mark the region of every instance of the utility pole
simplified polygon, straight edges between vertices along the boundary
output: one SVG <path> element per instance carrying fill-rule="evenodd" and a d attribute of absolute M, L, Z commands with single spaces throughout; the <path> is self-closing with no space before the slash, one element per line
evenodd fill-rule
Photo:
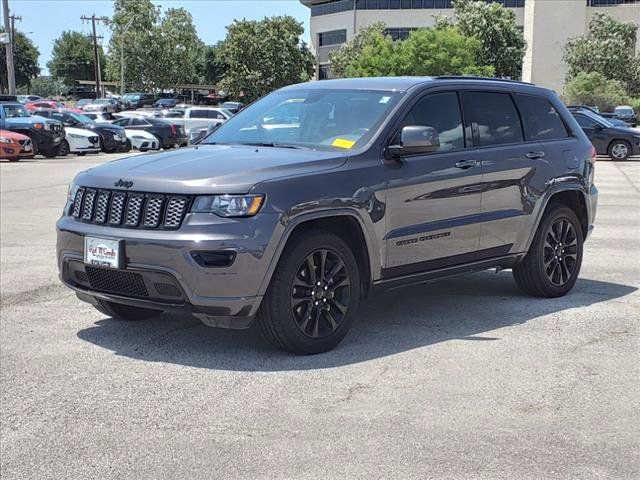
<path fill-rule="evenodd" d="M 8 40 L 5 46 L 6 52 L 6 57 L 9 95 L 16 95 L 15 75 L 13 51 L 14 39 L 13 30 L 10 23 L 8 0 L 2 0 L 3 6 L 4 28 L 8 38 Z"/>
<path fill-rule="evenodd" d="M 103 37 L 98 37 L 96 31 L 96 22 L 104 22 L 109 19 L 105 17 L 97 17 L 93 13 L 91 17 L 84 16 L 86 15 L 81 16 L 81 20 L 85 21 L 91 21 L 92 25 L 92 35 L 94 51 L 94 70 L 96 93 L 96 98 L 100 98 L 101 94 L 101 74 L 99 58 L 98 51 L 98 39 Z"/>
<path fill-rule="evenodd" d="M 134 14 L 122 30 L 120 42 L 121 44 L 121 75 L 120 83 L 121 97 L 123 97 L 125 93 L 124 80 L 124 36 L 128 30 L 131 26 L 135 18 Z"/>

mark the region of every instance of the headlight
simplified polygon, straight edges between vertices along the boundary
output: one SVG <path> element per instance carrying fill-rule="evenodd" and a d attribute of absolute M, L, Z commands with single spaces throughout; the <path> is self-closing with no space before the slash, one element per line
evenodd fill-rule
<path fill-rule="evenodd" d="M 260 209 L 264 201 L 264 195 L 217 195 L 215 196 L 202 196 L 196 197 L 192 208 L 192 212 L 207 213 L 212 213 L 224 217 L 249 217 L 255 215 Z"/>
<path fill-rule="evenodd" d="M 74 181 L 69 184 L 68 189 L 67 198 L 67 202 L 71 201 L 75 199 L 75 196 L 79 187 L 75 182 L 76 181 Z"/>
<path fill-rule="evenodd" d="M 73 134 L 67 133 L 66 136 L 70 138 L 78 139 L 82 139 L 86 137 L 81 136 L 83 135 Z"/>
<path fill-rule="evenodd" d="M 0 143 L 13 143 L 11 139 L 7 138 L 0 137 Z"/>
<path fill-rule="evenodd" d="M 34 125 L 33 123 L 33 128 L 38 129 L 46 129 L 45 124 L 41 123 L 35 123 Z"/>

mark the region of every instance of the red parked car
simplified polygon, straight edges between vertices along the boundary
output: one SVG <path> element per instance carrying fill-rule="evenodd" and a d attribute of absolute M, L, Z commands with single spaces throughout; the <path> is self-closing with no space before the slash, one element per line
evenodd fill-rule
<path fill-rule="evenodd" d="M 36 100 L 38 101 L 29 102 L 24 105 L 30 112 L 34 112 L 36 110 L 40 108 L 47 108 L 52 109 L 65 108 L 65 105 L 63 103 L 53 100 Z"/>
<path fill-rule="evenodd" d="M 0 130 L 0 158 L 12 161 L 18 161 L 23 158 L 30 158 L 34 156 L 34 152 L 31 140 L 28 136 L 7 130 Z"/>

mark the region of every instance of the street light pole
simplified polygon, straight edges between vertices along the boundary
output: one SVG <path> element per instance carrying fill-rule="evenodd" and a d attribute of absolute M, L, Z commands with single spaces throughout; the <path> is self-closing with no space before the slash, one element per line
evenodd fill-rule
<path fill-rule="evenodd" d="M 124 84 L 124 36 L 130 27 L 135 17 L 134 15 L 128 22 L 123 29 L 121 33 L 121 76 L 120 80 L 121 92 L 121 97 L 124 96 L 125 91 Z"/>
<path fill-rule="evenodd" d="M 7 75 L 8 79 L 8 90 L 10 95 L 15 95 L 16 93 L 14 59 L 13 55 L 14 37 L 10 24 L 8 0 L 2 0 L 3 6 L 4 27 L 5 33 L 8 37 L 8 41 L 5 46 L 6 50 Z"/>

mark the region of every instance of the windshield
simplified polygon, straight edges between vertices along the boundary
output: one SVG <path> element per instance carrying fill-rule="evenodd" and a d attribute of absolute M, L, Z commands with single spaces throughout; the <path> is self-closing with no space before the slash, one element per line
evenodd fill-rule
<path fill-rule="evenodd" d="M 92 123 L 93 119 L 83 114 L 79 114 L 74 112 L 68 112 L 67 114 L 72 118 L 79 123 Z"/>
<path fill-rule="evenodd" d="M 584 111 L 583 114 L 591 119 L 597 123 L 598 123 L 605 127 L 613 127 L 613 124 L 607 119 L 591 112 L 589 111 Z"/>
<path fill-rule="evenodd" d="M 633 115 L 633 109 L 629 107 L 619 107 L 614 110 L 614 111 L 616 114 L 627 115 Z"/>
<path fill-rule="evenodd" d="M 386 113 L 397 103 L 401 95 L 397 92 L 383 91 L 310 89 L 306 90 L 295 90 L 275 92 L 265 97 L 231 118 L 206 139 L 203 144 L 253 144 L 269 146 L 273 144 L 332 150 L 349 149 L 361 146 L 369 140 L 385 117 Z"/>
<path fill-rule="evenodd" d="M 28 117 L 31 115 L 28 111 L 24 106 L 20 105 L 5 104 L 1 107 L 3 107 L 5 114 L 7 118 L 15 118 Z"/>
<path fill-rule="evenodd" d="M 103 99 L 96 99 L 92 102 L 95 104 L 103 104 L 110 103 L 110 100 L 105 98 L 101 98 Z"/>
<path fill-rule="evenodd" d="M 140 95 L 134 94 L 126 94 L 122 97 L 124 101 L 125 100 L 136 100 L 140 99 Z"/>

